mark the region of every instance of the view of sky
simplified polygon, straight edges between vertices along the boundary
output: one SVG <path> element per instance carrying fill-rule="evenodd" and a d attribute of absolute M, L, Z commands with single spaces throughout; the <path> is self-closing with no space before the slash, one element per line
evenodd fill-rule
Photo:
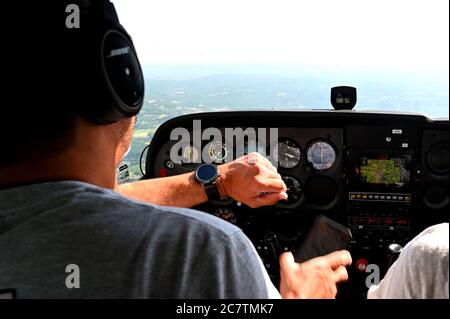
<path fill-rule="evenodd" d="M 449 69 L 449 0 L 379 0 L 375 1 L 357 0 L 201 0 L 114 0 L 121 21 L 132 36 L 143 64 L 258 63 L 295 64 L 357 68 L 362 67 L 409 68 L 428 70 Z"/>

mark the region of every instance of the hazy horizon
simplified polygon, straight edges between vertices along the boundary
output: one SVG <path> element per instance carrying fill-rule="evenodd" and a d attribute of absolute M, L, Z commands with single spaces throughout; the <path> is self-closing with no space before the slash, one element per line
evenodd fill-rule
<path fill-rule="evenodd" d="M 148 0 L 144 1 L 130 0 L 114 0 L 120 20 L 132 37 L 142 63 L 197 64 L 249 63 L 270 64 L 296 64 L 323 67 L 363 67 L 413 69 L 449 68 L 449 2 L 438 0 L 381 0 L 374 2 L 354 0 L 335 1 L 331 0 L 230 0 L 226 1 L 210 0 Z"/>

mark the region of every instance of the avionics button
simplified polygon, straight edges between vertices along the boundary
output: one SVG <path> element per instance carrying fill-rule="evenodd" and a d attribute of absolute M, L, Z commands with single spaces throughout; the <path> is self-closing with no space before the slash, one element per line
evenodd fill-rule
<path fill-rule="evenodd" d="M 406 201 L 410 201 L 410 196 L 404 196 L 404 200 Z"/>
<path fill-rule="evenodd" d="M 359 258 L 356 262 L 355 265 L 356 269 L 360 272 L 365 272 L 366 268 L 368 264 L 368 263 L 367 259 L 363 258 Z"/>

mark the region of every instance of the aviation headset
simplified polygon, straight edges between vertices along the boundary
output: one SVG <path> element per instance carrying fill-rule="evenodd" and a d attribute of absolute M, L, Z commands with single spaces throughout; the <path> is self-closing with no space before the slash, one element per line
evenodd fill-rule
<path fill-rule="evenodd" d="M 93 0 L 89 1 L 80 1 L 80 31 L 81 61 L 84 65 L 84 72 L 86 72 L 81 79 L 84 83 L 80 85 L 86 94 L 83 100 L 76 100 L 76 111 L 95 123 L 100 124 L 109 124 L 124 118 L 131 117 L 138 114 L 143 104 L 144 98 L 144 81 L 141 67 L 131 38 L 120 23 L 114 5 L 108 0 Z"/>

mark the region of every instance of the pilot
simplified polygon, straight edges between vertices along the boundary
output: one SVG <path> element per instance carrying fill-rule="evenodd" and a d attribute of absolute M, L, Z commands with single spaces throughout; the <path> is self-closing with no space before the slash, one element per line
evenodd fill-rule
<path fill-rule="evenodd" d="M 340 251 L 299 264 L 295 263 L 290 252 L 280 256 L 280 292 L 275 289 L 253 245 L 239 228 L 211 215 L 181 207 L 189 207 L 208 200 L 204 189 L 192 174 L 142 181 L 118 187 L 116 181 L 116 169 L 130 145 L 138 108 L 134 102 L 142 98 L 139 78 L 135 79 L 129 92 L 130 75 L 139 77 L 139 69 L 131 39 L 119 23 L 113 5 L 105 1 L 69 1 L 81 5 L 81 26 L 68 24 L 60 30 L 65 21 L 66 7 L 48 2 L 35 2 L 28 4 L 29 18 L 21 9 L 21 26 L 9 43 L 15 57 L 5 65 L 3 76 L 8 80 L 0 120 L 0 133 L 3 151 L 0 160 L 0 289 L 12 289 L 18 298 L 270 298 L 335 298 L 337 283 L 347 280 L 346 267 L 352 262 L 348 251 Z M 262 155 L 252 154 L 219 167 L 218 190 L 221 196 L 229 196 L 252 207 L 272 204 L 286 197 L 286 187 L 273 166 Z M 103 60 L 111 57 L 125 59 L 125 65 Z M 96 55 L 100 47 L 107 53 L 102 56 Z"/>

